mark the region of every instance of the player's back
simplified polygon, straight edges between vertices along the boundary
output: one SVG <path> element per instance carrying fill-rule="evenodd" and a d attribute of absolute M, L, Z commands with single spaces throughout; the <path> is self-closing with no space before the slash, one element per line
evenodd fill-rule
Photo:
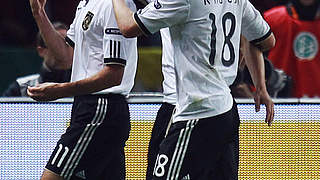
<path fill-rule="evenodd" d="M 172 42 L 174 50 L 174 64 L 176 77 L 177 91 L 177 111 L 174 118 L 174 122 L 184 120 L 207 118 L 221 114 L 231 109 L 233 102 L 229 87 L 236 78 L 239 54 L 240 34 L 242 34 L 250 41 L 260 41 L 269 36 L 270 28 L 256 9 L 252 6 L 248 0 L 157 0 L 137 12 L 134 16 L 135 20 L 145 34 L 151 34 L 156 32 L 165 27 L 169 27 Z"/>
<path fill-rule="evenodd" d="M 178 99 L 180 107 L 178 107 L 177 120 L 181 120 L 193 118 L 203 118 L 217 115 L 225 112 L 231 109 L 233 101 L 229 88 L 236 76 L 237 72 L 239 55 L 240 37 L 242 29 L 245 36 L 250 40 L 255 40 L 265 34 L 266 29 L 269 30 L 258 11 L 246 0 L 205 0 L 201 1 L 195 0 L 186 1 L 182 0 L 178 0 L 186 6 L 188 14 L 183 23 L 178 23 L 170 28 L 173 45 L 175 48 L 175 66 L 177 69 Z M 255 27 L 254 26 L 263 24 L 261 30 L 259 26 Z"/>
<path fill-rule="evenodd" d="M 175 40 L 176 45 L 178 45 L 181 51 L 180 53 L 186 56 L 191 57 L 197 61 L 202 62 L 204 67 L 214 69 L 223 75 L 227 84 L 231 85 L 236 75 L 237 64 L 239 53 L 239 49 L 241 29 L 244 7 L 247 3 L 247 0 L 205 0 L 201 1 L 195 0 L 190 0 L 190 9 L 188 17 L 185 24 L 181 25 L 179 24 L 170 29 Z"/>

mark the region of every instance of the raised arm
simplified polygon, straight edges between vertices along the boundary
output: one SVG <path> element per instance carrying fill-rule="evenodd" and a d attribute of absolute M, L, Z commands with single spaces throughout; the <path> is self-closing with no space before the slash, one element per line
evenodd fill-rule
<path fill-rule="evenodd" d="M 113 0 L 113 6 L 116 19 L 118 26 L 123 36 L 128 38 L 135 37 L 136 37 L 143 34 L 143 33 L 135 21 L 133 17 L 133 13 L 134 14 L 127 6 L 124 0 Z"/>
<path fill-rule="evenodd" d="M 46 44 L 47 48 L 52 52 L 58 62 L 56 63 L 60 65 L 56 68 L 62 69 L 66 69 L 70 68 L 72 64 L 73 52 L 73 48 L 66 43 L 65 39 L 54 27 L 50 21 L 45 11 L 45 8 L 46 0 L 29 0 L 33 15 L 45 44 Z"/>
<path fill-rule="evenodd" d="M 245 54 L 245 60 L 255 87 L 256 89 L 255 97 L 254 98 L 256 106 L 257 113 L 260 109 L 260 104 L 265 104 L 266 106 L 266 112 L 267 112 L 265 121 L 270 127 L 274 117 L 274 104 L 267 91 L 265 80 L 265 73 L 264 60 L 262 52 L 268 50 L 273 47 L 275 43 L 275 39 L 272 33 L 269 37 L 264 40 L 260 42 L 258 47 L 255 45 L 249 42 L 242 36 L 242 41 L 244 41 L 243 45 L 246 47 L 244 48 Z M 261 50 L 260 47 L 264 47 Z"/>

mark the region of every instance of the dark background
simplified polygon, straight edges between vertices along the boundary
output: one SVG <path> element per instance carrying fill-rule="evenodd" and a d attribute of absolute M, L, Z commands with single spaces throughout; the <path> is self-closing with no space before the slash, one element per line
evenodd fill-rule
<path fill-rule="evenodd" d="M 0 21 L 0 45 L 4 46 L 25 47 L 32 47 L 36 34 L 38 30 L 32 15 L 28 0 L 9 0 L 1 2 Z M 74 17 L 75 11 L 79 0 L 47 0 L 47 12 L 50 20 L 55 21 L 60 21 L 70 25 Z M 261 12 L 274 6 L 279 4 L 283 4 L 287 0 L 251 0 L 255 7 Z"/>
<path fill-rule="evenodd" d="M 2 0 L 0 8 L 0 71 L 0 96 L 6 87 L 7 89 L 8 84 L 14 81 L 18 77 L 38 72 L 42 61 L 38 56 L 35 50 L 34 40 L 38 31 L 37 26 L 33 18 L 28 0 Z M 59 21 L 69 25 L 72 23 L 79 0 L 48 0 L 47 2 L 46 11 L 51 21 Z M 261 13 L 274 6 L 282 4 L 286 2 L 286 0 L 250 0 L 253 4 Z M 153 46 L 160 47 L 160 35 L 157 33 L 151 37 L 140 37 L 138 40 L 138 47 Z"/>

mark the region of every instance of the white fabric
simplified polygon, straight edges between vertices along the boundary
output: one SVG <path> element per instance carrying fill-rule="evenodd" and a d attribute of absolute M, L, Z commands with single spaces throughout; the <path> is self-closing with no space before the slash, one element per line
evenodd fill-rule
<path fill-rule="evenodd" d="M 176 83 L 175 79 L 174 62 L 174 53 L 170 35 L 169 28 L 164 28 L 160 30 L 160 31 L 162 43 L 162 71 L 163 77 L 164 79 L 162 84 L 163 90 L 163 94 L 164 96 L 163 101 L 174 105 L 176 104 Z"/>
<path fill-rule="evenodd" d="M 113 10 L 112 0 L 89 0 L 87 4 L 85 0 L 82 0 L 78 6 L 75 18 L 67 33 L 67 37 L 71 39 L 75 44 L 74 50 L 73 65 L 71 80 L 72 82 L 84 79 L 94 75 L 105 67 L 104 58 L 114 58 L 126 61 L 125 70 L 121 84 L 117 86 L 97 92 L 98 94 L 115 93 L 126 95 L 130 92 L 134 84 L 134 81 L 137 64 L 137 46 L 136 48 L 137 38 L 125 38 L 121 35 L 107 33 L 105 32 L 107 28 L 113 28 L 118 29 Z M 87 30 L 83 27 L 85 18 L 89 14 L 94 14 Z M 127 4 L 134 12 L 136 9 L 134 3 L 128 0 Z M 118 53 L 120 53 L 120 57 L 118 57 Z M 114 52 L 114 48 L 116 48 Z"/>
<path fill-rule="evenodd" d="M 165 27 L 170 27 L 170 32 L 174 49 L 174 56 L 177 86 L 177 110 L 174 118 L 174 122 L 184 120 L 203 118 L 219 115 L 231 109 L 233 102 L 229 87 L 233 82 L 237 74 L 241 29 L 248 40 L 255 40 L 263 37 L 268 33 L 270 29 L 268 25 L 263 19 L 258 11 L 252 6 L 248 0 L 224 1 L 200 0 L 158 0 L 153 3 L 148 4 L 143 10 L 137 12 L 135 18 L 141 29 L 150 32 L 145 32 L 146 34 L 156 32 Z"/>

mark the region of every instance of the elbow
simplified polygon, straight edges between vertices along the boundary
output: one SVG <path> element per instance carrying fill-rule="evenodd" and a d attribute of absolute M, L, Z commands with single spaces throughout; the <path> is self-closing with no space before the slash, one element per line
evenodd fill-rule
<path fill-rule="evenodd" d="M 264 51 L 268 51 L 274 47 L 275 47 L 276 41 L 274 34 L 272 33 L 268 39 L 267 38 L 267 43 L 266 50 Z"/>
<path fill-rule="evenodd" d="M 115 82 L 114 86 L 118 86 L 121 85 L 122 79 L 120 79 L 120 80 Z"/>
<path fill-rule="evenodd" d="M 122 25 L 124 26 L 119 27 L 121 34 L 126 38 L 132 38 L 137 36 L 134 30 L 131 26 L 126 25 Z"/>
<path fill-rule="evenodd" d="M 264 52 L 268 51 L 274 47 L 276 43 L 276 40 L 274 34 L 272 33 L 269 37 L 259 44 L 261 51 Z"/>
<path fill-rule="evenodd" d="M 121 31 L 122 35 L 126 38 L 133 38 L 134 37 L 130 32 L 126 31 Z"/>
<path fill-rule="evenodd" d="M 139 27 L 135 22 L 132 18 L 132 20 L 129 20 L 125 22 L 119 23 L 118 21 L 118 26 L 122 35 L 127 38 L 131 38 L 139 36 L 139 35 L 143 33 L 142 32 Z"/>
<path fill-rule="evenodd" d="M 122 78 L 123 74 L 121 75 L 116 77 L 113 82 L 112 86 L 119 86 L 121 83 L 122 82 Z"/>
<path fill-rule="evenodd" d="M 108 73 L 109 74 L 104 77 L 109 77 L 106 80 L 105 84 L 109 84 L 110 87 L 117 86 L 121 84 L 123 77 L 124 71 L 124 67 L 119 65 L 108 65 L 106 69 L 107 69 Z"/>

